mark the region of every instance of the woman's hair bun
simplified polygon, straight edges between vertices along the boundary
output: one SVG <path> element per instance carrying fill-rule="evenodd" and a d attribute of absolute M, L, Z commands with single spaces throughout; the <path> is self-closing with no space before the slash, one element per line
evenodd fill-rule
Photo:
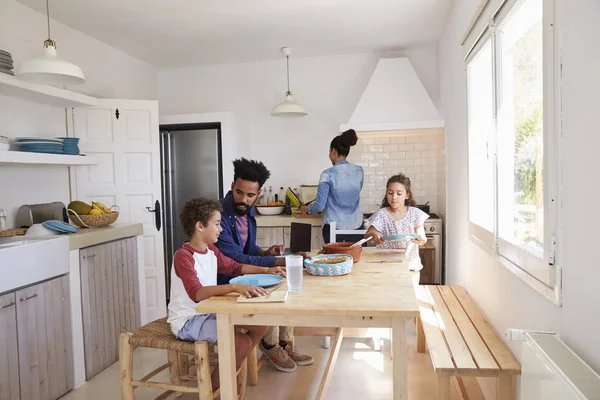
<path fill-rule="evenodd" d="M 343 144 L 349 147 L 356 145 L 357 141 L 358 141 L 358 137 L 354 129 L 350 129 L 345 131 L 340 135 L 340 138 Z"/>

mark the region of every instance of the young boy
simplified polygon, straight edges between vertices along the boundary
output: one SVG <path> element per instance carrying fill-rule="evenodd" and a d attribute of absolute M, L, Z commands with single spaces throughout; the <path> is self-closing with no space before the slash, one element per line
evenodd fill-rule
<path fill-rule="evenodd" d="M 181 210 L 180 218 L 184 231 L 191 238 L 175 253 L 171 275 L 171 285 L 170 302 L 168 308 L 168 321 L 174 335 L 181 340 L 190 341 L 207 341 L 214 344 L 217 340 L 216 314 L 198 314 L 195 310 L 196 304 L 213 296 L 220 296 L 235 292 L 248 297 L 261 296 L 268 294 L 263 288 L 240 284 L 217 285 L 217 272 L 238 276 L 242 274 L 273 274 L 285 276 L 285 270 L 281 268 L 267 268 L 238 263 L 223 255 L 213 244 L 217 242 L 221 229 L 221 207 L 218 202 L 202 198 L 195 198 L 186 202 Z M 248 331 L 244 334 L 236 330 L 235 337 L 236 361 L 238 368 L 266 332 L 266 326 L 238 326 Z M 219 387 L 218 367 L 211 378 L 214 391 Z"/>

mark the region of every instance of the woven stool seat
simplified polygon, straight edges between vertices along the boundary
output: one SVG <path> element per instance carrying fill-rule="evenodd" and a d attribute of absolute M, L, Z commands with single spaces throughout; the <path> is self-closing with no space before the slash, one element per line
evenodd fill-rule
<path fill-rule="evenodd" d="M 153 348 L 158 349 L 173 350 L 190 354 L 194 354 L 194 342 L 189 342 L 183 341 L 175 337 L 172 333 L 166 317 L 149 323 L 141 327 L 134 332 L 129 341 L 134 346 Z"/>

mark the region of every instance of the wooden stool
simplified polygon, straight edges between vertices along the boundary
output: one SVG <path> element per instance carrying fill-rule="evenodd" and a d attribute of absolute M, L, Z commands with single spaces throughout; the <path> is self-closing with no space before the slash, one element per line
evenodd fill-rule
<path fill-rule="evenodd" d="M 121 333 L 119 343 L 119 358 L 121 394 L 123 400 L 134 400 L 134 390 L 138 387 L 149 387 L 167 390 L 154 399 L 161 400 L 179 397 L 184 393 L 199 393 L 199 400 L 212 400 L 219 395 L 219 390 L 213 391 L 211 381 L 211 368 L 216 366 L 216 355 L 213 345 L 203 341 L 188 342 L 177 339 L 172 333 L 165 317 L 141 327 L 133 333 Z M 135 347 L 142 347 L 167 350 L 168 362 L 154 370 L 139 380 L 133 380 L 133 351 Z M 245 391 L 247 376 L 247 360 L 245 360 L 238 372 L 238 399 L 243 399 Z M 168 368 L 171 382 L 161 382 L 151 381 L 149 379 Z M 191 366 L 195 366 L 196 376 L 189 375 Z M 198 384 L 194 386 L 187 386 L 182 382 L 194 382 Z"/>

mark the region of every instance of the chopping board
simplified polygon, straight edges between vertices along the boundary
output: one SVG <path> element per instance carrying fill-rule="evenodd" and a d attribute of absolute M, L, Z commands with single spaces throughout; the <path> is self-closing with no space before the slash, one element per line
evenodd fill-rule
<path fill-rule="evenodd" d="M 6 231 L 0 231 L 0 236 L 4 237 L 17 236 L 21 236 L 26 234 L 27 228 L 19 228 L 15 229 L 9 229 Z"/>
<path fill-rule="evenodd" d="M 294 218 L 321 218 L 322 213 L 316 214 L 299 214 L 299 213 L 294 215 Z"/>

